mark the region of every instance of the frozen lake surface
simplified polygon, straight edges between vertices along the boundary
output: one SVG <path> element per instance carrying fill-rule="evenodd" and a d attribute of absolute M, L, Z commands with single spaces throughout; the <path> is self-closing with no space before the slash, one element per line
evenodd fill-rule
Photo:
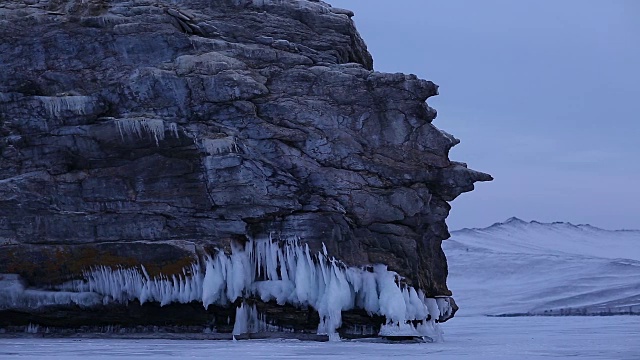
<path fill-rule="evenodd" d="M 609 231 L 586 225 L 574 225 L 567 223 L 556 223 L 548 224 L 524 221 L 513 218 L 503 223 L 498 223 L 483 229 L 466 229 L 452 232 L 451 240 L 444 241 L 442 245 L 448 260 L 449 272 L 447 283 L 460 307 L 459 315 L 492 315 L 513 313 L 556 314 L 569 311 L 594 314 L 605 313 L 640 313 L 640 231 Z"/>
<path fill-rule="evenodd" d="M 445 343 L 371 343 L 360 341 L 346 341 L 330 343 L 310 342 L 290 340 L 205 341 L 105 339 L 0 338 L 0 359 L 110 359 L 114 358 L 145 359 L 322 359 L 326 358 L 363 359 L 413 358 L 417 356 L 434 359 L 532 359 L 576 357 L 580 359 L 640 359 L 640 316 L 590 317 L 538 317 L 496 318 L 475 316 L 471 317 L 457 317 L 445 324 Z"/>

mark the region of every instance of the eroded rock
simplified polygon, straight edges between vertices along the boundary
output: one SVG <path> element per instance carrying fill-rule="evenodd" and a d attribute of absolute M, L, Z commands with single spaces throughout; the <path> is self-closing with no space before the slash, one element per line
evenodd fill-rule
<path fill-rule="evenodd" d="M 491 177 L 448 159 L 448 151 L 459 141 L 431 124 L 437 113 L 424 102 L 437 93 L 437 85 L 410 75 L 374 72 L 372 59 L 350 18 L 354 14 L 319 1 L 221 0 L 143 1 L 56 0 L 27 2 L 9 0 L 0 7 L 0 179 L 0 273 L 17 273 L 32 287 L 49 286 L 82 278 L 82 271 L 92 266 L 145 266 L 152 274 L 179 275 L 185 266 L 250 239 L 301 239 L 315 252 L 324 251 L 351 267 L 383 263 L 429 297 L 452 295 L 446 285 L 447 265 L 440 243 L 449 236 L 445 222 L 451 200 Z"/>

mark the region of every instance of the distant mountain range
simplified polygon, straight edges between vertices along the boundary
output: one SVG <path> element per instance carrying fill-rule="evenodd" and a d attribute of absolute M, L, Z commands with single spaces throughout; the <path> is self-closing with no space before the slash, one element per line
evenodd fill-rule
<path fill-rule="evenodd" d="M 451 239 L 443 242 L 443 247 L 448 258 L 449 270 L 448 284 L 460 306 L 460 312 L 455 316 L 480 315 L 603 315 L 632 313 L 640 315 L 640 230 L 605 230 L 589 225 L 577 225 L 561 222 L 549 223 L 527 222 L 517 218 L 511 218 L 482 229 L 464 229 L 452 232 Z"/>

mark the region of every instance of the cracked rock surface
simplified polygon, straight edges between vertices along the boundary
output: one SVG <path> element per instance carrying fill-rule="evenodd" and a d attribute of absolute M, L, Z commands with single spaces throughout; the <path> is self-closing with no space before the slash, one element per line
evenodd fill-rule
<path fill-rule="evenodd" d="M 446 285 L 447 263 L 440 243 L 449 236 L 445 221 L 453 198 L 472 189 L 474 182 L 492 180 L 489 175 L 468 169 L 465 164 L 448 160 L 448 151 L 459 141 L 431 124 L 437 113 L 425 101 L 438 93 L 437 85 L 412 75 L 373 72 L 373 60 L 352 22 L 350 11 L 334 8 L 321 1 L 295 0 L 4 0 L 0 5 L 0 252 L 0 273 L 17 273 L 35 287 L 76 278 L 88 265 L 145 265 L 151 273 L 171 274 L 215 248 L 228 250 L 231 242 L 251 238 L 299 238 L 317 252 L 325 244 L 329 254 L 350 265 L 384 263 L 429 296 L 452 295 Z"/>

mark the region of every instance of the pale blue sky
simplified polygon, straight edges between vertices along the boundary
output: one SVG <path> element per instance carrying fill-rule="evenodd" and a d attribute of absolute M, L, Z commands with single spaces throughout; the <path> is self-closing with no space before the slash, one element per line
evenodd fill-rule
<path fill-rule="evenodd" d="M 478 184 L 475 192 L 464 194 L 452 203 L 453 209 L 448 222 L 451 229 L 486 226 L 513 216 L 529 220 L 586 223 L 610 229 L 640 228 L 640 47 L 640 1 L 636 0 L 350 0 L 328 0 L 333 6 L 351 9 L 356 13 L 354 19 L 374 58 L 374 67 L 379 71 L 412 73 L 440 84 L 440 95 L 428 102 L 440 112 L 434 124 L 461 139 L 462 143 L 452 150 L 451 159 L 467 162 L 471 168 L 491 173 L 495 178 L 495 182 Z"/>

